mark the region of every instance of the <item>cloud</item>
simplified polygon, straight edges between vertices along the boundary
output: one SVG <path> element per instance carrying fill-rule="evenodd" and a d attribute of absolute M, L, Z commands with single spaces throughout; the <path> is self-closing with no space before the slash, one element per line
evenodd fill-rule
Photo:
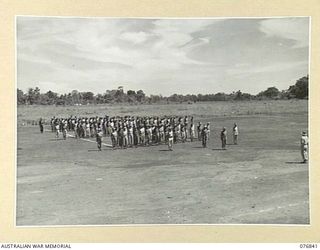
<path fill-rule="evenodd" d="M 97 18 L 40 18 L 18 17 L 17 28 L 18 87 L 24 89 L 38 85 L 46 89 L 51 85 L 53 91 L 67 92 L 76 89 L 83 91 L 101 92 L 122 85 L 127 89 L 143 89 L 147 94 L 158 93 L 168 95 L 174 93 L 208 93 L 238 89 L 255 90 L 259 87 L 257 80 L 266 83 L 272 78 L 270 72 L 276 72 L 283 83 L 288 84 L 297 75 L 292 73 L 292 67 L 297 72 L 307 72 L 308 49 L 305 45 L 308 38 L 308 25 L 305 25 L 305 18 L 263 19 L 123 19 Z M 252 78 L 258 74 L 260 78 Z M 307 63 L 299 65 L 302 61 Z"/>
<path fill-rule="evenodd" d="M 257 65 L 256 66 L 246 65 L 237 65 L 233 68 L 228 69 L 227 72 L 231 75 L 244 77 L 249 74 L 256 74 L 271 73 L 276 74 L 284 71 L 291 70 L 295 68 L 307 67 L 308 65 L 308 61 L 296 61 L 298 62 L 294 62 L 288 63 L 289 62 L 283 63 L 278 63 L 276 62 L 272 64 L 268 64 L 268 65 L 262 67 Z"/>
<path fill-rule="evenodd" d="M 120 35 L 120 39 L 137 44 L 145 42 L 150 36 L 150 34 L 141 31 L 139 32 L 127 32 Z"/>
<path fill-rule="evenodd" d="M 299 18 L 285 18 L 269 19 L 261 21 L 260 26 L 260 30 L 268 36 L 271 37 L 273 36 L 288 39 L 296 41 L 295 42 L 294 48 L 306 47 L 309 46 L 309 18 L 305 17 Z"/>

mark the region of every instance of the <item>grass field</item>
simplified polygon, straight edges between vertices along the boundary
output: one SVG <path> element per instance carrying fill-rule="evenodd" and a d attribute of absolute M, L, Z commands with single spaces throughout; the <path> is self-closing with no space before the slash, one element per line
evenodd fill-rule
<path fill-rule="evenodd" d="M 18 107 L 17 170 L 17 225 L 96 225 L 119 224 L 303 224 L 309 224 L 309 209 L 308 164 L 301 164 L 299 141 L 301 132 L 308 129 L 308 102 L 305 100 L 293 101 L 242 102 L 219 102 L 209 103 L 132 106 L 128 105 L 61 107 L 28 106 Z M 196 121 L 211 122 L 211 135 L 208 148 L 203 149 L 200 142 L 174 144 L 174 152 L 169 152 L 166 145 L 154 146 L 123 150 L 113 150 L 105 146 L 102 152 L 97 151 L 96 143 L 70 138 L 58 141 L 50 131 L 40 135 L 38 126 L 27 126 L 28 122 L 42 117 L 49 120 L 51 116 L 67 116 L 72 115 L 100 115 L 193 115 Z M 221 150 L 219 135 L 222 126 L 226 126 L 230 139 L 232 125 L 236 121 L 239 126 L 239 145 L 228 145 L 226 151 Z M 109 138 L 104 138 L 105 143 L 109 144 Z"/>

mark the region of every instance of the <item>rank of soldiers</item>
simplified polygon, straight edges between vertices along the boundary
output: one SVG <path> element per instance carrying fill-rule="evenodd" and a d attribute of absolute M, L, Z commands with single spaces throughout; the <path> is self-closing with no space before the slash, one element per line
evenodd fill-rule
<path fill-rule="evenodd" d="M 67 132 L 68 131 L 72 132 L 75 138 L 83 138 L 96 137 L 99 149 L 101 149 L 102 136 L 110 136 L 111 138 L 113 148 L 122 148 L 144 146 L 157 145 L 166 143 L 171 151 L 173 144 L 180 142 L 192 141 L 197 140 L 202 141 L 203 147 L 206 147 L 210 134 L 210 123 L 203 124 L 199 122 L 195 125 L 192 116 L 187 116 L 181 117 L 175 116 L 153 117 L 136 117 L 132 116 L 116 117 L 111 117 L 107 116 L 101 117 L 81 117 L 71 116 L 68 118 L 62 118 L 52 117 L 50 124 L 52 132 L 55 132 L 57 138 L 61 132 L 63 137 L 66 140 Z M 40 130 L 43 131 L 42 119 L 40 119 Z"/>

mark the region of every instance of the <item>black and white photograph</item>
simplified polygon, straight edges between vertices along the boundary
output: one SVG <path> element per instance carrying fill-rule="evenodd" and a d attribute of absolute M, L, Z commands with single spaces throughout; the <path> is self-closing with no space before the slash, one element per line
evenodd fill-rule
<path fill-rule="evenodd" d="M 309 85 L 310 16 L 272 17 L 142 18 L 35 16 L 15 16 L 16 42 L 16 173 L 15 226 L 35 227 L 47 226 L 188 225 L 310 225 L 309 176 Z"/>

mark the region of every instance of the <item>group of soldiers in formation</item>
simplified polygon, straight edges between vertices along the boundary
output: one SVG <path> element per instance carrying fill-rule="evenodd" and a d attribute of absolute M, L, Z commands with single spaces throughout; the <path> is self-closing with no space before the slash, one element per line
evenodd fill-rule
<path fill-rule="evenodd" d="M 194 121 L 192 116 L 179 117 L 175 116 L 153 117 L 136 117 L 132 116 L 118 117 L 111 117 L 107 116 L 103 117 L 81 117 L 71 116 L 68 118 L 60 118 L 52 117 L 50 122 L 51 126 L 51 131 L 56 133 L 58 139 L 61 132 L 63 139 L 67 139 L 67 131 L 73 132 L 75 138 L 82 138 L 95 137 L 99 151 L 101 151 L 102 138 L 110 135 L 113 149 L 122 148 L 167 144 L 170 151 L 173 150 L 173 144 L 180 142 L 184 143 L 188 141 L 192 142 L 195 140 L 202 141 L 202 146 L 205 148 L 210 137 L 210 122 L 204 123 L 199 122 L 195 125 Z M 303 131 L 300 142 L 301 148 L 301 154 L 305 164 L 308 160 L 308 139 L 307 132 Z M 226 150 L 227 138 L 227 129 L 223 127 L 220 134 L 222 149 Z M 235 122 L 232 129 L 233 137 L 233 142 L 236 146 L 238 142 L 239 129 Z M 40 117 L 39 124 L 41 134 L 44 130 L 44 121 Z"/>
<path fill-rule="evenodd" d="M 107 116 L 103 117 L 81 117 L 71 116 L 68 118 L 62 118 L 52 117 L 50 122 L 51 126 L 51 131 L 56 133 L 58 139 L 61 133 L 64 140 L 67 138 L 67 131 L 71 132 L 75 138 L 87 138 L 92 137 L 96 138 L 98 149 L 101 150 L 102 138 L 110 135 L 113 149 L 164 144 L 168 145 L 169 150 L 173 150 L 173 145 L 179 142 L 184 143 L 188 141 L 192 142 L 195 140 L 202 141 L 202 146 L 207 148 L 207 143 L 210 137 L 210 122 L 204 123 L 199 122 L 195 124 L 192 116 L 176 117 L 178 116 L 150 117 L 136 117 L 132 116 L 118 117 L 111 117 Z M 222 149 L 226 149 L 227 135 L 227 131 L 225 127 L 221 130 L 220 137 L 221 137 Z M 234 144 L 237 144 L 238 130 L 236 122 L 233 128 L 233 136 Z M 39 124 L 41 133 L 43 133 L 43 121 L 40 117 Z"/>

